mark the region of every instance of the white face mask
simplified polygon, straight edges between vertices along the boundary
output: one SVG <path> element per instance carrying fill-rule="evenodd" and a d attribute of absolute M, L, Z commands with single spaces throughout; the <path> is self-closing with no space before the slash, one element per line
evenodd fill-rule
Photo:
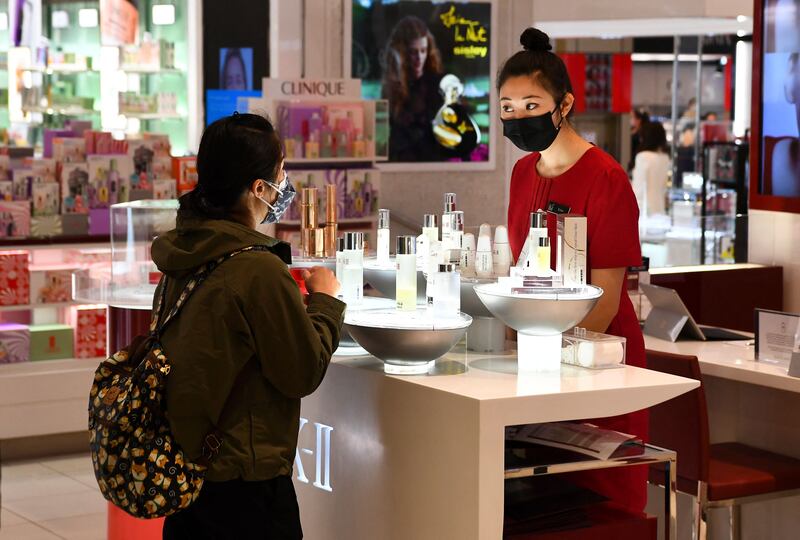
<path fill-rule="evenodd" d="M 296 194 L 296 191 L 291 182 L 285 170 L 284 177 L 279 185 L 269 181 L 265 182 L 271 187 L 278 192 L 278 198 L 274 204 L 269 203 L 268 201 L 260 197 L 258 198 L 267 205 L 268 209 L 267 214 L 261 224 L 271 224 L 279 222 L 282 217 L 288 209 Z"/>

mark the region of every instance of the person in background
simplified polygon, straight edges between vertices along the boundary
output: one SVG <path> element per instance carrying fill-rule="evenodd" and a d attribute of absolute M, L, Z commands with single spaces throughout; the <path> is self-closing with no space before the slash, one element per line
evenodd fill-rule
<path fill-rule="evenodd" d="M 718 120 L 718 114 L 712 111 L 709 111 L 703 115 L 702 120 L 705 122 L 717 122 Z"/>
<path fill-rule="evenodd" d="M 433 35 L 422 20 L 413 16 L 407 16 L 400 20 L 393 29 L 383 59 L 384 68 L 382 98 L 388 99 L 390 108 L 390 141 L 389 156 L 391 161 L 437 161 L 441 158 L 432 129 L 432 122 L 443 102 L 439 87 L 443 71 L 441 55 Z"/>
<path fill-rule="evenodd" d="M 642 126 L 640 133 L 641 139 L 640 150 L 635 157 L 635 164 L 633 170 L 632 185 L 639 207 L 641 217 L 645 219 L 650 216 L 666 214 L 666 194 L 671 164 L 667 149 L 666 131 L 661 123 L 652 121 Z"/>
<path fill-rule="evenodd" d="M 696 97 L 691 97 L 688 103 L 687 109 L 682 113 L 681 120 L 684 121 L 694 121 L 697 117 L 697 109 L 696 104 L 697 106 Z"/>
<path fill-rule="evenodd" d="M 675 154 L 677 176 L 673 180 L 673 187 L 683 187 L 682 177 L 684 172 L 692 172 L 695 170 L 694 153 L 694 142 L 696 138 L 695 131 L 696 127 L 694 123 L 685 123 L 680 133 Z"/>
<path fill-rule="evenodd" d="M 627 267 L 641 265 L 637 202 L 626 173 L 613 158 L 581 137 L 570 120 L 575 98 L 567 69 L 561 58 L 553 53 L 548 35 L 536 29 L 528 27 L 519 38 L 523 49 L 506 60 L 498 75 L 497 86 L 504 135 L 516 146 L 529 154 L 515 164 L 511 177 L 508 216 L 508 230 L 514 259 L 519 257 L 528 233 L 530 213 L 540 209 L 559 208 L 587 217 L 587 281 L 605 291 L 593 309 L 578 325 L 589 330 L 621 336 L 627 338 L 627 364 L 644 368 L 645 354 L 643 334 L 625 287 Z M 623 470 L 581 473 L 581 481 L 615 501 L 636 511 L 642 511 L 646 501 L 647 468 L 627 468 Z M 647 410 L 616 417 L 592 420 L 596 425 L 646 438 L 648 433 Z"/>
<path fill-rule="evenodd" d="M 229 48 L 226 52 L 221 74 L 221 88 L 225 90 L 249 90 L 248 84 L 247 71 L 244 59 L 239 48 Z"/>
<path fill-rule="evenodd" d="M 261 249 L 244 252 L 222 263 L 202 283 L 164 333 L 161 341 L 171 365 L 166 394 L 166 413 L 175 439 L 192 462 L 200 458 L 204 437 L 214 429 L 221 431 L 223 444 L 207 472 L 200 495 L 191 506 L 164 519 L 164 539 L 302 539 L 299 510 L 291 477 L 299 432 L 300 399 L 314 391 L 322 381 L 339 340 L 345 305 L 335 297 L 340 286 L 330 269 L 314 268 L 303 274 L 309 294 L 306 305 L 286 265 L 291 262 L 291 246 L 255 231 L 259 223 L 277 223 L 293 198 L 294 189 L 283 168 L 282 144 L 269 120 L 253 114 L 235 114 L 213 122 L 203 133 L 197 158 L 198 188 L 181 197 L 176 229 L 158 236 L 151 246 L 152 259 L 164 276 L 156 292 L 156 299 L 164 292 L 167 310 L 174 304 L 197 268 L 228 254 L 254 245 Z"/>
<path fill-rule="evenodd" d="M 631 135 L 631 159 L 628 165 L 628 171 L 632 170 L 634 165 L 634 160 L 639 151 L 640 141 L 641 141 L 640 132 L 642 126 L 650 121 L 649 113 L 642 109 L 636 109 L 632 112 L 630 125 Z"/>

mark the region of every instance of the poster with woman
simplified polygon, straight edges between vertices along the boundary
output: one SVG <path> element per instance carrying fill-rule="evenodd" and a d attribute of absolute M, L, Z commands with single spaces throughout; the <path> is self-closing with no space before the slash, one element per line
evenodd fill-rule
<path fill-rule="evenodd" d="M 492 90 L 493 57 L 491 27 L 493 6 L 491 1 L 443 2 L 407 0 L 353 0 L 351 7 L 352 20 L 350 65 L 351 77 L 362 79 L 362 96 L 371 99 L 387 99 L 389 103 L 389 161 L 397 163 L 489 163 L 492 120 L 491 96 Z"/>

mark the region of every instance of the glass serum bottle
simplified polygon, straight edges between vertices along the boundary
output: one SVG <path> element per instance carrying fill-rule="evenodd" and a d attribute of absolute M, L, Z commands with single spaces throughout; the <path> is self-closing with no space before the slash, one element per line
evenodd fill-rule
<path fill-rule="evenodd" d="M 398 236 L 396 247 L 396 262 L 397 266 L 396 281 L 396 295 L 397 309 L 404 311 L 412 311 L 416 309 L 417 285 L 416 244 L 416 238 L 413 236 Z"/>

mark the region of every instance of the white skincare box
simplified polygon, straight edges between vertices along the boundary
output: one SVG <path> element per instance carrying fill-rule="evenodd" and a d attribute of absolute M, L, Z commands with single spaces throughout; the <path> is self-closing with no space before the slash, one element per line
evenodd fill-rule
<path fill-rule="evenodd" d="M 575 327 L 571 332 L 563 334 L 562 341 L 562 363 L 592 369 L 604 369 L 622 367 L 626 362 L 626 338 L 588 331 L 582 328 Z"/>
<path fill-rule="evenodd" d="M 559 267 L 563 276 L 563 286 L 568 287 L 583 286 L 587 285 L 587 217 L 573 214 L 560 214 L 557 223 L 558 237 L 560 241 L 559 253 L 560 261 Z"/>

